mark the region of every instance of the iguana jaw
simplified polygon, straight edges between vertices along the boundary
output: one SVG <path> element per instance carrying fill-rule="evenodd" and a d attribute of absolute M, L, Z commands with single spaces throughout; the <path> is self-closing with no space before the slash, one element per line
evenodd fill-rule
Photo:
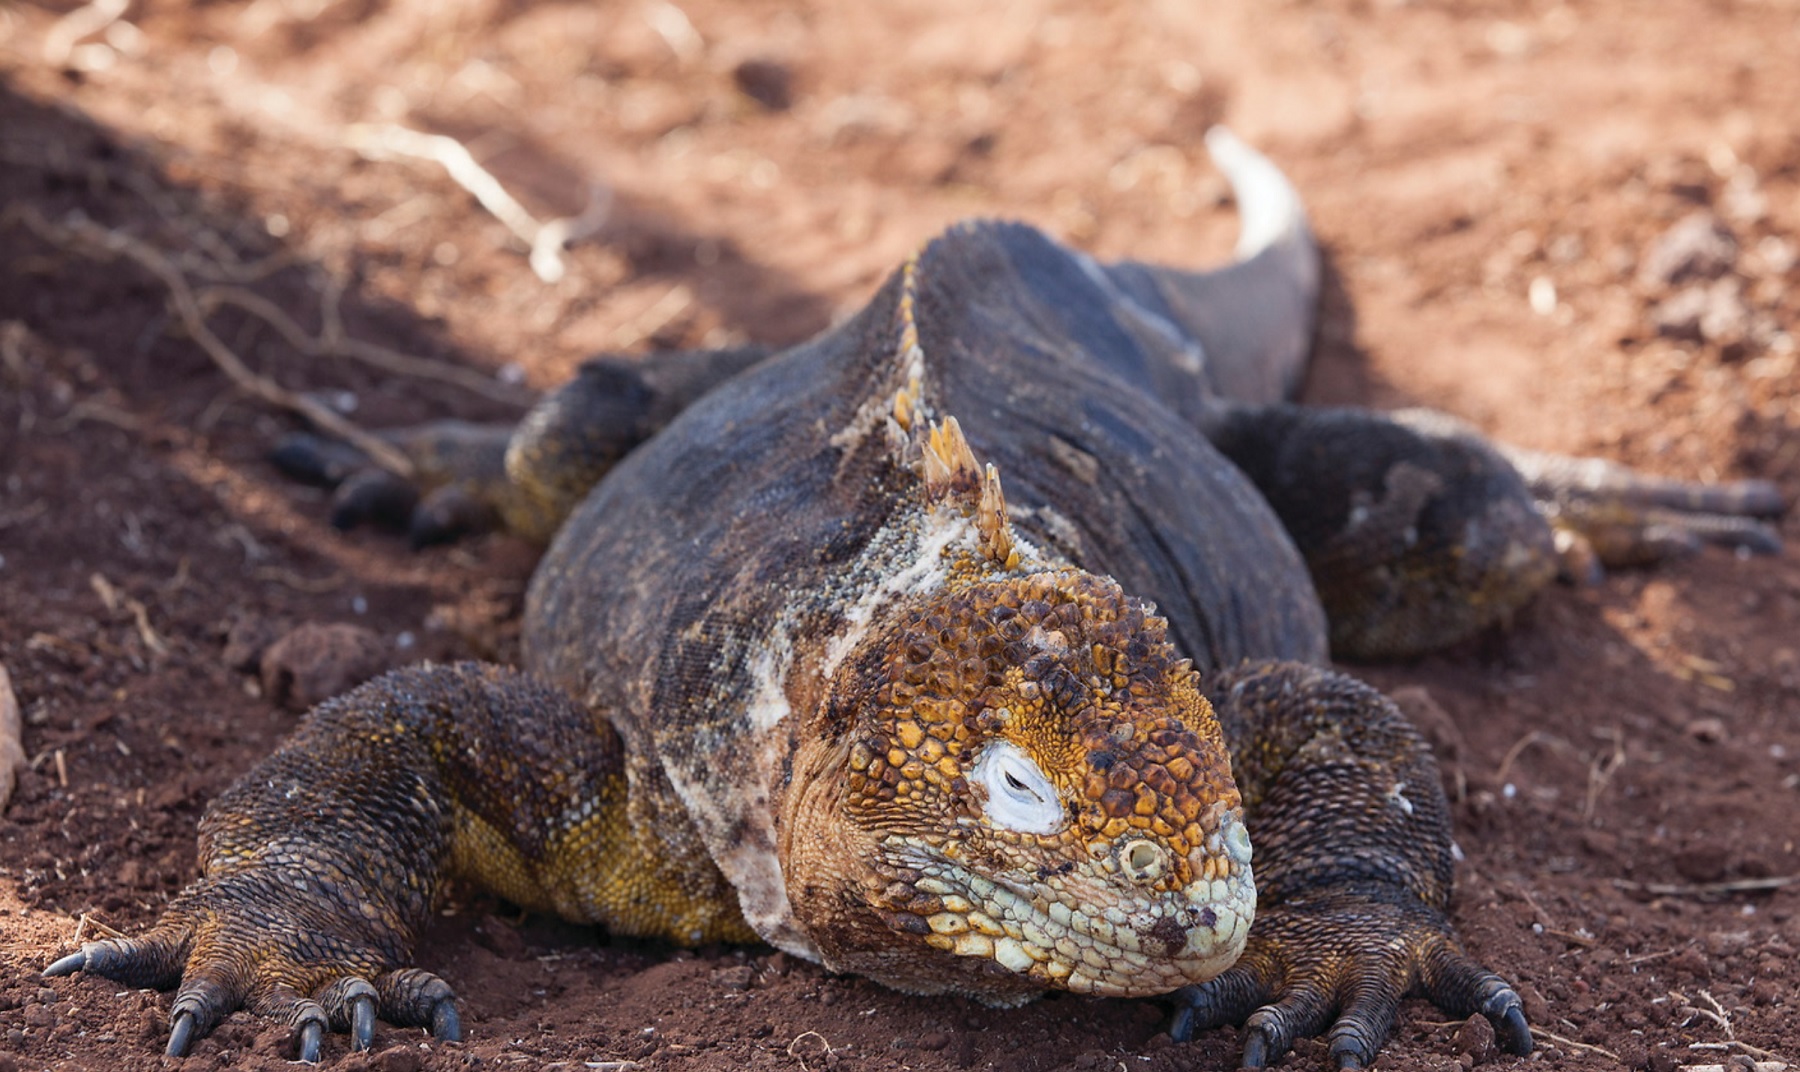
<path fill-rule="evenodd" d="M 1101 996 L 1152 996 L 1213 978 L 1234 962 L 1242 950 L 1255 907 L 1255 886 L 1248 864 L 1216 880 L 1199 879 L 1180 889 L 1145 897 L 1122 885 L 1103 865 L 1085 874 L 1042 875 L 1045 869 L 980 872 L 955 857 L 963 854 L 918 843 L 891 841 L 886 846 L 897 876 L 919 874 L 917 881 L 892 883 L 870 900 L 898 932 L 913 934 L 920 909 L 930 933 L 918 935 L 928 947 L 977 963 L 997 964 L 1036 990 L 1054 988 Z M 899 885 L 910 891 L 904 908 L 882 910 L 879 903 Z M 1004 1000 L 1008 991 L 990 977 L 972 995 Z M 936 978 L 952 974 L 952 969 L 933 965 Z"/>
<path fill-rule="evenodd" d="M 1105 579 L 1066 569 L 990 580 L 919 599 L 874 629 L 842 664 L 812 740 L 798 742 L 783 834 L 789 899 L 826 964 L 916 992 L 957 992 L 1004 1005 L 1049 988 L 1116 996 L 1155 995 L 1210 978 L 1237 959 L 1256 901 L 1240 805 L 1216 723 L 1188 664 L 1176 658 L 1163 623 Z"/>

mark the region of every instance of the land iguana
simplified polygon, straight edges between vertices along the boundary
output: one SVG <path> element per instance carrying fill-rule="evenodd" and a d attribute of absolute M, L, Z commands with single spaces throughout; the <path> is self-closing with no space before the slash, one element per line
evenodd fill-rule
<path fill-rule="evenodd" d="M 1329 656 L 1412 652 L 1454 640 L 1509 614 L 1558 569 L 1549 514 L 1635 553 L 1711 536 L 1761 548 L 1780 502 L 1768 485 L 1677 486 L 1518 455 L 1531 474 L 1442 417 L 1299 409 L 1289 404 L 1308 352 L 1321 266 L 1296 194 L 1273 165 L 1221 130 L 1209 138 L 1245 217 L 1238 259 L 1206 274 L 1089 259 L 1020 224 L 954 226 L 904 263 L 857 316 L 798 348 L 691 353 L 639 366 L 598 362 L 509 431 L 438 425 L 394 434 L 436 490 L 415 511 L 427 539 L 483 516 L 550 540 L 528 592 L 521 671 L 474 663 L 400 669 L 319 706 L 281 749 L 213 802 L 199 828 L 203 873 L 143 936 L 91 942 L 46 969 L 175 990 L 167 1052 L 178 1055 L 240 1005 L 291 1025 L 300 1059 L 317 1061 L 327 1030 L 369 1046 L 375 1018 L 461 1036 L 452 988 L 410 964 L 416 937 L 446 879 L 469 878 L 525 908 L 679 943 L 758 942 L 901 989 L 1011 1005 L 1050 989 L 1124 997 L 1175 995 L 1174 1035 L 1242 1023 L 1245 1066 L 1275 1061 L 1297 1037 L 1326 1033 L 1337 1066 L 1371 1062 L 1409 991 L 1458 1016 L 1485 1014 L 1508 1052 L 1529 1053 L 1532 1039 L 1514 988 L 1467 956 L 1446 917 L 1454 865 L 1449 811 L 1423 739 L 1380 693 L 1326 666 Z M 345 518 L 395 502 L 392 480 L 347 472 L 332 447 L 309 440 L 287 450 L 288 466 L 339 481 Z"/>

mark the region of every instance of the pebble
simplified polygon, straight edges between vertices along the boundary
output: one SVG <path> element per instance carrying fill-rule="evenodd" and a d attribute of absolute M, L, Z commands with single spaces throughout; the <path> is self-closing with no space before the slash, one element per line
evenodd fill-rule
<path fill-rule="evenodd" d="M 1639 281 L 1647 287 L 1661 288 L 1693 280 L 1710 280 L 1724 275 L 1734 267 L 1738 251 L 1737 242 L 1728 228 L 1709 210 L 1702 209 L 1684 217 L 1651 243 L 1640 262 Z"/>
<path fill-rule="evenodd" d="M 1720 279 L 1708 285 L 1695 285 L 1684 287 L 1652 308 L 1651 325 L 1661 335 L 1666 337 L 1724 344 L 1742 341 L 1751 329 L 1751 312 L 1743 300 L 1741 287 L 1736 279 Z"/>
<path fill-rule="evenodd" d="M 1480 1064 L 1492 1059 L 1496 1053 L 1496 1038 L 1494 1028 L 1485 1016 L 1478 1013 L 1468 1017 L 1456 1031 L 1453 1037 L 1452 1044 L 1456 1051 L 1472 1058 L 1474 1064 Z"/>
<path fill-rule="evenodd" d="M 751 58 L 738 63 L 732 72 L 733 82 L 741 92 L 770 112 L 787 111 L 793 104 L 793 72 L 784 64 L 767 58 Z"/>
<path fill-rule="evenodd" d="M 387 1050 L 377 1055 L 372 1062 L 373 1066 L 381 1072 L 418 1072 L 421 1066 L 421 1058 L 418 1050 L 412 1046 L 402 1045 Z"/>
<path fill-rule="evenodd" d="M 391 660 L 389 646 L 379 634 L 362 627 L 339 623 L 327 624 L 309 623 L 292 630 L 270 645 L 261 658 L 261 679 L 266 697 L 293 710 L 303 710 L 352 688 L 387 669 Z"/>

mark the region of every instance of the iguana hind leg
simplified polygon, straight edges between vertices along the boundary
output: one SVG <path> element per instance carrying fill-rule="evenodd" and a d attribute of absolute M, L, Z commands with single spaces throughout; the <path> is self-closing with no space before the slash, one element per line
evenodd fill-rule
<path fill-rule="evenodd" d="M 1305 560 L 1329 622 L 1332 654 L 1344 659 L 1379 659 L 1417 655 L 1456 642 L 1507 618 L 1556 575 L 1556 558 L 1550 530 L 1520 475 L 1473 429 L 1442 415 L 1417 411 L 1389 414 L 1365 410 L 1219 404 L 1202 421 L 1202 431 L 1246 475 L 1270 503 Z"/>
<path fill-rule="evenodd" d="M 324 1030 L 348 1031 L 359 1048 L 369 1042 L 374 1015 L 455 1038 L 461 1029 L 449 985 L 410 964 L 413 945 L 445 878 L 470 878 L 521 905 L 623 932 L 690 942 L 751 939 L 733 892 L 713 865 L 655 770 L 635 770 L 612 727 L 559 691 L 515 672 L 476 663 L 398 670 L 318 707 L 289 741 L 213 803 L 201 825 L 202 878 L 175 897 L 156 926 L 140 937 L 92 942 L 46 969 L 51 976 L 87 972 L 136 986 L 175 987 L 169 1052 L 178 1055 L 233 1010 L 242 1006 L 289 1024 L 302 1059 L 316 1059 Z"/>
<path fill-rule="evenodd" d="M 1500 451 L 1523 476 L 1554 531 L 1565 574 L 1579 581 L 1597 577 L 1600 567 L 1616 568 L 1646 565 L 1694 552 L 1707 543 L 1754 554 L 1779 554 L 1783 545 L 1776 525 L 1788 507 L 1775 484 L 1758 479 L 1712 483 L 1687 482 L 1658 477 L 1601 459 L 1571 457 L 1502 446 Z"/>
<path fill-rule="evenodd" d="M 334 489 L 332 523 L 343 529 L 370 522 L 408 530 L 415 546 L 451 541 L 473 532 L 500 529 L 545 544 L 576 503 L 622 458 L 713 387 L 770 355 L 769 348 L 754 345 L 726 349 L 677 352 L 640 359 L 600 358 L 584 364 L 574 379 L 546 396 L 516 425 L 438 421 L 381 432 L 412 463 L 415 472 L 408 478 L 380 469 L 354 448 L 308 434 L 291 435 L 273 451 L 273 461 L 293 478 Z"/>

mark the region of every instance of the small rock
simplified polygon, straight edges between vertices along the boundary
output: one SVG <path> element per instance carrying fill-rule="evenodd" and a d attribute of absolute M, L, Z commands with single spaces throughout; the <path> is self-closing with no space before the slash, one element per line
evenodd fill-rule
<path fill-rule="evenodd" d="M 1730 271 L 1736 263 L 1738 245 L 1730 230 L 1709 210 L 1700 210 L 1683 218 L 1653 242 L 1640 262 L 1639 282 L 1646 287 L 1658 289 L 1693 280 L 1713 280 Z"/>
<path fill-rule="evenodd" d="M 382 1072 L 418 1072 L 421 1066 L 421 1058 L 418 1050 L 408 1044 L 391 1048 L 377 1055 L 371 1064 Z"/>
<path fill-rule="evenodd" d="M 23 1016 L 24 1023 L 29 1027 L 38 1028 L 48 1028 L 54 1026 L 58 1019 L 57 1013 L 49 1005 L 35 1004 L 26 1006 Z"/>
<path fill-rule="evenodd" d="M 727 989 L 738 990 L 748 990 L 754 984 L 755 971 L 750 965 L 740 965 L 735 967 L 723 968 L 712 972 L 711 977 L 715 983 Z"/>
<path fill-rule="evenodd" d="M 1496 1055 L 1496 1038 L 1494 1028 L 1484 1015 L 1477 1013 L 1467 1018 L 1454 1034 L 1452 1044 L 1455 1050 L 1472 1058 L 1475 1064 L 1485 1063 Z"/>
<path fill-rule="evenodd" d="M 1659 1050 L 1651 1054 L 1648 1059 L 1647 1066 L 1650 1072 L 1673 1072 L 1681 1066 L 1676 1056 L 1666 1051 Z"/>
<path fill-rule="evenodd" d="M 264 653 L 277 637 L 276 629 L 272 624 L 262 618 L 236 618 L 228 627 L 222 659 L 228 668 L 239 673 L 253 673 L 257 671 Z"/>
<path fill-rule="evenodd" d="M 376 632 L 354 625 L 310 623 L 294 629 L 269 646 L 261 660 L 261 681 L 268 698 L 293 710 L 303 710 L 350 689 L 389 668 L 391 657 L 389 646 Z"/>
<path fill-rule="evenodd" d="M 1741 344 L 1751 332 L 1753 315 L 1743 299 L 1741 286 L 1736 279 L 1721 279 L 1708 286 L 1695 285 L 1683 288 L 1654 307 L 1651 314 L 1651 324 L 1658 333 L 1666 337 L 1708 342 L 1723 346 Z"/>
<path fill-rule="evenodd" d="M 950 1041 L 948 1033 L 941 1031 L 931 1031 L 923 1034 L 919 1037 L 916 1044 L 918 1049 L 926 1051 L 940 1051 L 947 1047 Z"/>
<path fill-rule="evenodd" d="M 1727 733 L 1723 720 L 1715 717 L 1704 717 L 1686 724 L 1685 731 L 1689 736 L 1706 743 L 1716 743 L 1726 739 Z"/>
<path fill-rule="evenodd" d="M 1702 981 L 1712 978 L 1712 964 L 1704 953 L 1696 948 L 1688 947 L 1673 955 L 1664 962 L 1668 973 L 1678 977 L 1686 977 Z M 1676 1009 L 1677 1022 L 1685 1022 L 1698 1015 L 1697 1010 L 1689 1009 Z"/>
<path fill-rule="evenodd" d="M 790 68 L 780 62 L 765 58 L 751 58 L 738 63 L 732 72 L 734 83 L 740 91 L 767 110 L 773 112 L 787 111 L 792 105 L 793 77 Z"/>
<path fill-rule="evenodd" d="M 1528 1022 L 1541 1024 L 1553 1022 L 1556 1018 L 1552 1007 L 1541 991 L 1528 982 L 1517 986 L 1516 990 L 1520 996 L 1524 1014 Z"/>
<path fill-rule="evenodd" d="M 1699 883 L 1717 882 L 1723 879 L 1730 859 L 1730 851 L 1726 846 L 1713 842 L 1700 842 L 1684 848 L 1674 855 L 1672 862 L 1677 872 L 1688 881 Z"/>

